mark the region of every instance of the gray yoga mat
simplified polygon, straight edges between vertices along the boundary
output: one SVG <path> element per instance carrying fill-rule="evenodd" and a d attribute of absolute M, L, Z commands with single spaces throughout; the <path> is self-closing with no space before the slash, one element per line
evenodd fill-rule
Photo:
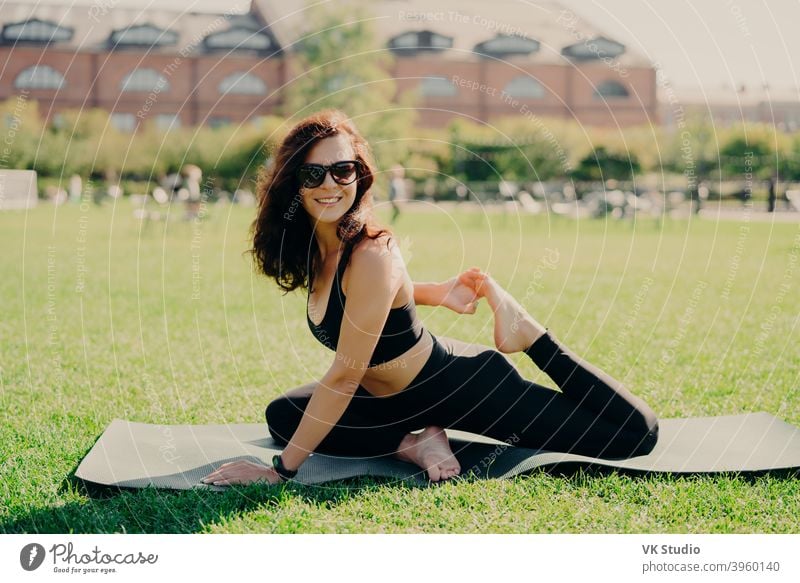
<path fill-rule="evenodd" d="M 678 474 L 732 472 L 755 472 L 800 469 L 800 429 L 764 412 L 729 416 L 661 419 L 659 441 L 651 454 L 624 459 L 604 459 L 518 447 L 479 435 L 448 429 L 447 433 L 464 475 L 474 472 L 478 478 L 509 478 L 538 468 L 553 469 L 579 466 L 640 472 L 666 472 Z M 283 450 L 270 437 L 264 424 L 193 425 L 157 425 L 117 420 L 111 423 L 79 465 L 74 476 L 87 484 L 123 488 L 223 489 L 202 484 L 199 480 L 223 463 L 239 459 L 268 463 L 273 455 Z M 427 482 L 426 474 L 415 465 L 390 458 L 351 458 L 313 454 L 302 466 L 296 478 L 299 482 L 310 485 L 360 476 L 376 476 Z"/>

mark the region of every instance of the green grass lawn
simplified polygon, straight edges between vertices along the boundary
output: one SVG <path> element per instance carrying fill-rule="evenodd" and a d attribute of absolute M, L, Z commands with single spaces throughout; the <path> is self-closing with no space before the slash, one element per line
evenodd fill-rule
<path fill-rule="evenodd" d="M 261 423 L 267 402 L 287 389 L 321 377 L 333 355 L 314 340 L 305 324 L 305 294 L 282 295 L 274 284 L 253 274 L 245 251 L 252 209 L 213 207 L 203 223 L 180 222 L 181 209 L 175 208 L 175 221 L 144 224 L 134 219 L 127 200 L 112 208 L 40 207 L 30 213 L 0 213 L 0 383 L 3 421 L 0 431 L 0 532 L 700 532 L 800 532 L 800 480 L 782 477 L 637 477 L 580 473 L 566 478 L 540 473 L 509 480 L 463 480 L 428 488 L 388 481 L 361 479 L 315 487 L 252 486 L 223 493 L 142 491 L 93 500 L 70 485 L 67 478 L 112 418 L 154 423 Z M 396 227 L 414 280 L 442 280 L 473 264 L 488 270 L 573 350 L 622 380 L 662 417 L 720 415 L 764 410 L 800 426 L 800 284 L 800 224 L 713 222 L 700 220 L 574 221 L 556 217 L 462 214 L 430 210 L 404 213 Z M 491 313 L 485 304 L 472 316 L 460 316 L 441 308 L 420 307 L 419 312 L 433 333 L 491 345 Z M 523 373 L 534 381 L 554 386 L 528 359 L 514 357 Z"/>

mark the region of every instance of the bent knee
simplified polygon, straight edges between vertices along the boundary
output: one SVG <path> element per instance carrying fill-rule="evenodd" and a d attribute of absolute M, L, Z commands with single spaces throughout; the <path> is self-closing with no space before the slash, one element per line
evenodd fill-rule
<path fill-rule="evenodd" d="M 281 402 L 285 400 L 285 397 L 278 397 L 270 402 L 267 406 L 265 410 L 265 418 L 268 425 L 270 425 L 280 417 L 280 409 L 283 407 Z"/>
<path fill-rule="evenodd" d="M 658 442 L 659 434 L 659 425 L 658 420 L 654 415 L 652 419 L 648 419 L 647 430 L 641 437 L 636 451 L 636 455 L 646 455 L 652 452 Z"/>
<path fill-rule="evenodd" d="M 265 417 L 269 432 L 276 441 L 283 444 L 288 443 L 297 426 L 302 415 L 302 410 L 297 403 L 282 395 L 270 402 L 266 408 L 265 413 Z"/>
<path fill-rule="evenodd" d="M 479 353 L 479 356 L 486 358 L 490 366 L 494 366 L 496 370 L 505 370 L 512 369 L 516 370 L 514 364 L 507 355 L 494 349 L 490 349 L 490 350 Z"/>

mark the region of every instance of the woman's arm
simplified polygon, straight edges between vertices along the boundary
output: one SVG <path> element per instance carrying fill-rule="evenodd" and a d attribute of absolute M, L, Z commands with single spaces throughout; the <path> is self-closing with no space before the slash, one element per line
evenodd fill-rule
<path fill-rule="evenodd" d="M 298 426 L 281 455 L 284 466 L 290 470 L 297 469 L 318 446 L 342 416 L 366 371 L 397 291 L 407 276 L 399 253 L 394 258 L 379 238 L 374 241 L 366 241 L 353 253 L 347 299 L 334 362 L 315 388 Z M 202 482 L 222 485 L 246 484 L 262 480 L 277 484 L 281 479 L 272 467 L 243 460 L 225 464 L 204 478 Z"/>
<path fill-rule="evenodd" d="M 393 255 L 380 238 L 374 241 L 366 241 L 353 253 L 347 296 L 334 363 L 319 383 L 307 405 L 298 427 L 281 455 L 284 464 L 288 470 L 297 469 L 318 446 L 340 419 L 360 384 L 381 334 L 383 326 L 388 316 L 394 296 L 402 283 L 405 271 L 402 267 L 402 258 Z"/>
<path fill-rule="evenodd" d="M 416 305 L 439 306 L 444 295 L 442 289 L 443 283 L 423 282 L 413 282 L 414 290 L 414 301 Z"/>
<path fill-rule="evenodd" d="M 437 283 L 423 282 L 414 282 L 414 301 L 417 305 L 440 306 L 447 307 L 458 313 L 469 314 L 476 312 L 478 297 L 476 291 L 485 276 L 478 267 L 473 267 L 457 276 L 455 276 L 444 282 Z"/>

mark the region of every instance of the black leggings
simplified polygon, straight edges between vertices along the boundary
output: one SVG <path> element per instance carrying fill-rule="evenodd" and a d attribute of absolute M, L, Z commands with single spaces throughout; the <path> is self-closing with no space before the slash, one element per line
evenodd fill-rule
<path fill-rule="evenodd" d="M 525 352 L 560 388 L 560 392 L 524 379 L 505 355 L 491 348 L 435 337 L 430 358 L 409 386 L 390 396 L 376 397 L 359 387 L 344 414 L 316 450 L 323 454 L 362 457 L 393 455 L 407 432 L 434 425 L 485 435 L 516 446 L 608 458 L 623 458 L 650 453 L 659 437 L 657 416 L 645 403 L 604 372 L 576 356 L 548 331 Z M 316 384 L 310 384 L 292 390 L 272 401 L 266 409 L 266 420 L 272 437 L 280 444 L 286 444 L 296 429 Z"/>

